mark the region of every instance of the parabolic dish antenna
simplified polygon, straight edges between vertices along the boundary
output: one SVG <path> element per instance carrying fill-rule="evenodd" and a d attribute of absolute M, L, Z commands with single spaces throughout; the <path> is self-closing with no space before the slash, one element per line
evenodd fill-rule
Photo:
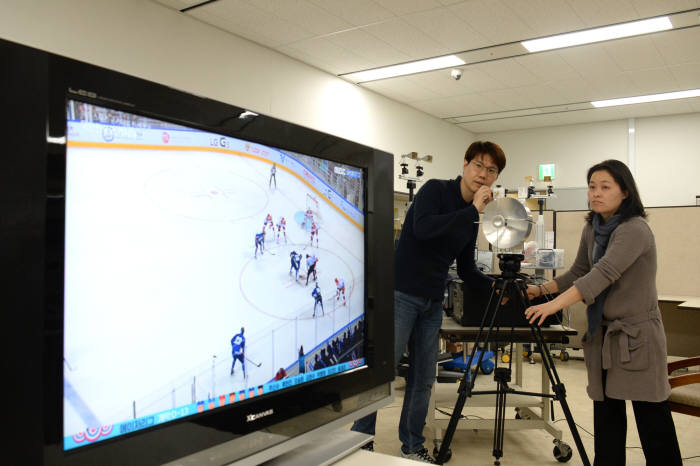
<path fill-rule="evenodd" d="M 483 212 L 482 224 L 484 233 L 488 242 L 495 247 L 499 249 L 506 249 L 511 248 L 522 242 L 530 233 L 532 228 L 532 218 L 525 206 L 515 198 L 506 197 L 495 199 L 486 206 Z"/>

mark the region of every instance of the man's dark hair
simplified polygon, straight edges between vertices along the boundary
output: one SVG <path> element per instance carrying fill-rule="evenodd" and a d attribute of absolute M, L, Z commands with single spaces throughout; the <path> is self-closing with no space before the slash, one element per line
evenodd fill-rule
<path fill-rule="evenodd" d="M 589 168 L 587 175 L 587 181 L 589 185 L 593 173 L 603 170 L 608 172 L 613 178 L 620 188 L 622 192 L 627 192 L 627 197 L 622 202 L 616 213 L 620 214 L 621 222 L 635 216 L 647 217 L 634 179 L 627 165 L 618 160 L 610 159 L 599 163 Z M 591 210 L 585 219 L 590 223 L 596 213 Z"/>
<path fill-rule="evenodd" d="M 500 146 L 495 143 L 488 141 L 474 141 L 468 148 L 465 154 L 465 160 L 469 163 L 476 155 L 489 155 L 497 166 L 500 173 L 506 166 L 506 158 L 504 152 Z"/>

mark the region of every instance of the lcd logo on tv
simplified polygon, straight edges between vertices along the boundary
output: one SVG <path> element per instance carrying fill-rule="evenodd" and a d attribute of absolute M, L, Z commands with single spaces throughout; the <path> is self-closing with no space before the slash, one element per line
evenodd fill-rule
<path fill-rule="evenodd" d="M 257 413 L 247 415 L 246 418 L 246 422 L 251 422 L 261 418 L 269 416 L 273 414 L 275 410 L 271 409 L 268 409 L 268 410 Z"/>

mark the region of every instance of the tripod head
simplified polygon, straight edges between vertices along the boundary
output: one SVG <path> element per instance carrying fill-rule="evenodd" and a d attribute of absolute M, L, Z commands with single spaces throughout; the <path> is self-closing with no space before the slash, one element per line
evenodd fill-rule
<path fill-rule="evenodd" d="M 520 254 L 502 253 L 498 254 L 499 262 L 499 267 L 501 271 L 504 278 L 517 278 L 521 267 L 521 263 L 524 259 L 524 255 Z"/>

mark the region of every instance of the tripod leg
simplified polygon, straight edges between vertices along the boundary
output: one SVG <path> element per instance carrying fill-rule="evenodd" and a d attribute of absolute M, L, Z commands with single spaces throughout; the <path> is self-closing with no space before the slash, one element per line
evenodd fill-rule
<path fill-rule="evenodd" d="M 497 466 L 500 464 L 500 459 L 503 455 L 504 428 L 505 422 L 506 390 L 504 386 L 500 383 L 498 384 L 497 395 L 495 422 L 494 432 L 493 455 L 496 459 L 494 463 Z"/>
<path fill-rule="evenodd" d="M 501 302 L 500 296 L 503 296 L 507 285 L 505 280 L 499 278 L 491 291 L 491 295 L 480 327 L 467 365 L 467 372 L 460 383 L 458 390 L 458 397 L 447 428 L 444 434 L 440 450 L 436 458 L 436 464 L 443 464 L 447 458 L 450 445 L 460 419 L 463 408 L 466 402 L 466 398 L 471 395 L 479 368 L 483 359 L 484 351 L 480 351 L 476 369 L 472 372 L 470 372 L 476 351 L 482 341 L 485 346 L 488 342 L 495 323 Z M 487 315 L 493 301 L 495 295 L 497 299 L 494 310 L 488 330 L 484 339 L 482 340 L 482 336 Z M 497 290 L 500 290 L 500 295 L 495 294 Z M 469 378 L 466 374 L 470 374 Z"/>
<path fill-rule="evenodd" d="M 590 466 L 590 462 L 588 458 L 579 433 L 575 423 L 566 399 L 566 390 L 557 373 L 550 353 L 545 344 L 544 338 L 540 327 L 531 323 L 529 325 L 535 341 L 541 355 L 542 361 L 551 383 L 552 389 L 563 410 L 568 425 L 582 460 L 583 466 Z M 519 282 L 519 290 L 518 294 L 523 306 L 523 311 L 530 306 L 526 286 L 523 282 Z"/>

